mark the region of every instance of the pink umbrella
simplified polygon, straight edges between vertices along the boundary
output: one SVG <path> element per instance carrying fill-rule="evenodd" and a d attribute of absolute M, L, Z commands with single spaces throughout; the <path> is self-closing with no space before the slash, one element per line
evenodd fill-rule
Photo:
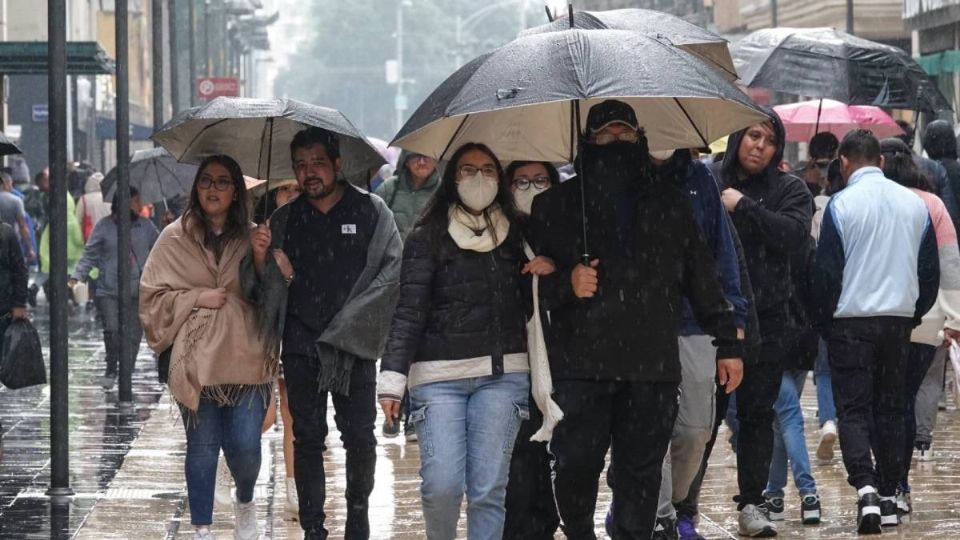
<path fill-rule="evenodd" d="M 848 132 L 857 128 L 870 129 L 877 138 L 884 138 L 904 134 L 891 116 L 878 107 L 861 105 L 849 105 L 829 99 L 823 99 L 783 105 L 774 107 L 784 124 L 786 131 L 786 140 L 793 142 L 808 142 L 817 132 L 831 132 L 840 139 Z"/>

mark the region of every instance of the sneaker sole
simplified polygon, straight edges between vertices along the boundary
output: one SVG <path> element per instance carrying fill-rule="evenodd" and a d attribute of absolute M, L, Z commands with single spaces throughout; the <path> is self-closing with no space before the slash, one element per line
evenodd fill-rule
<path fill-rule="evenodd" d="M 768 516 L 771 521 L 785 521 L 785 512 L 783 511 L 778 512 L 768 511 Z"/>
<path fill-rule="evenodd" d="M 829 461 L 833 459 L 834 455 L 834 446 L 838 436 L 834 433 L 826 433 L 821 437 L 816 454 L 818 458 L 823 461 Z"/>
<path fill-rule="evenodd" d="M 802 513 L 802 518 L 801 523 L 804 525 L 815 525 L 821 523 L 821 516 L 819 511 L 808 511 Z"/>
<path fill-rule="evenodd" d="M 898 526 L 900 524 L 899 517 L 895 514 L 891 515 L 885 515 L 881 516 L 881 526 L 884 527 Z"/>
<path fill-rule="evenodd" d="M 881 534 L 881 520 L 879 514 L 870 514 L 872 515 L 867 515 L 862 518 L 858 526 L 858 534 Z"/>
<path fill-rule="evenodd" d="M 748 533 L 741 530 L 737 533 L 741 536 L 756 538 L 767 538 L 776 537 L 778 533 L 775 528 L 769 527 L 764 527 L 762 530 L 754 532 L 753 534 Z"/>

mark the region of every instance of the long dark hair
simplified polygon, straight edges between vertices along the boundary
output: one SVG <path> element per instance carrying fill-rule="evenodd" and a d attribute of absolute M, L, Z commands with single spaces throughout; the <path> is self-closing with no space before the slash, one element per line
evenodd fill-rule
<path fill-rule="evenodd" d="M 913 154 L 909 147 L 899 138 L 889 138 L 880 141 L 881 154 L 884 159 L 883 172 L 886 177 L 905 187 L 918 189 L 929 192 L 934 192 L 933 186 L 916 165 Z"/>
<path fill-rule="evenodd" d="M 495 165 L 498 177 L 498 192 L 494 202 L 498 205 L 512 226 L 516 224 L 518 215 L 512 193 L 510 189 L 510 181 L 496 156 L 489 147 L 480 143 L 466 143 L 457 149 L 450 159 L 441 177 L 440 184 L 429 201 L 425 206 L 417 225 L 428 228 L 431 240 L 435 246 L 439 244 L 440 240 L 446 232 L 449 224 L 449 210 L 452 205 L 457 205 L 466 209 L 458 194 L 457 184 L 458 162 L 467 153 L 471 151 L 479 151 L 491 158 Z M 493 232 L 493 228 L 489 216 L 485 210 L 484 217 L 488 228 Z"/>
<path fill-rule="evenodd" d="M 183 217 L 183 221 L 186 229 L 200 237 L 207 248 L 213 250 L 218 260 L 225 246 L 231 240 L 242 238 L 248 231 L 250 220 L 249 197 L 240 166 L 233 158 L 225 155 L 214 155 L 206 158 L 200 164 L 191 189 L 187 206 Z M 198 182 L 206 168 L 212 164 L 218 164 L 227 169 L 234 184 L 234 199 L 231 203 L 222 231 L 219 235 L 215 234 L 213 228 L 200 203 L 198 189 Z"/>

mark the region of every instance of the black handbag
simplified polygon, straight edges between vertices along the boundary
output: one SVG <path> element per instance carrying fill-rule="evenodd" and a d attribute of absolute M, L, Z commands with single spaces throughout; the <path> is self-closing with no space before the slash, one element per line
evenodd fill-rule
<path fill-rule="evenodd" d="M 170 346 L 158 355 L 157 360 L 158 378 L 160 383 L 166 384 L 168 381 L 168 376 L 173 346 Z"/>
<path fill-rule="evenodd" d="M 0 383 L 11 389 L 18 389 L 38 385 L 47 384 L 46 367 L 44 363 L 40 339 L 38 333 L 29 320 L 19 319 L 11 322 L 4 332 L 2 356 L 0 360 Z"/>

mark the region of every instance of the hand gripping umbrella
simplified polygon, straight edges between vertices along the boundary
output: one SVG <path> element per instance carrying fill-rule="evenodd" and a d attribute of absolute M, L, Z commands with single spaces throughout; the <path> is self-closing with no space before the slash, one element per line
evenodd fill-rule
<path fill-rule="evenodd" d="M 866 105 L 933 112 L 951 109 L 949 103 L 918 64 L 902 49 L 860 38 L 832 28 L 774 28 L 755 31 L 738 43 L 731 51 L 743 84 L 798 95 L 834 100 L 853 105 Z"/>
<path fill-rule="evenodd" d="M 737 80 L 737 75 L 726 39 L 706 29 L 670 14 L 652 10 L 631 8 L 603 11 L 582 11 L 573 13 L 573 28 L 589 30 L 596 29 L 608 29 L 633 31 L 663 40 L 690 53 L 723 72 L 725 77 L 731 80 Z M 569 16 L 556 19 L 550 23 L 525 30 L 520 33 L 520 37 L 541 33 L 567 30 L 571 28 Z"/>
<path fill-rule="evenodd" d="M 180 161 L 197 164 L 210 155 L 225 154 L 235 159 L 246 174 L 265 180 L 294 177 L 289 146 L 296 133 L 310 126 L 322 128 L 338 135 L 343 163 L 341 175 L 356 184 L 365 185 L 367 172 L 377 170 L 385 161 L 360 132 L 343 114 L 336 110 L 287 99 L 217 98 L 203 106 L 184 111 L 151 137 Z"/>
<path fill-rule="evenodd" d="M 190 191 L 197 171 L 197 166 L 179 162 L 162 147 L 135 151 L 131 158 L 129 171 L 130 185 L 138 190 L 140 198 L 144 203 L 157 203 Z M 117 177 L 115 168 L 109 172 L 101 183 L 101 191 L 105 201 L 110 201 L 115 194 Z"/>
<path fill-rule="evenodd" d="M 501 160 L 573 161 L 585 120 L 580 109 L 614 97 L 633 106 L 652 151 L 708 146 L 710 142 L 754 123 L 765 121 L 768 117 L 720 73 L 688 53 L 659 40 L 639 33 L 619 30 L 570 30 L 524 36 L 468 63 L 443 82 L 414 113 L 391 144 L 442 160 L 454 149 L 467 142 L 485 142 Z"/>

